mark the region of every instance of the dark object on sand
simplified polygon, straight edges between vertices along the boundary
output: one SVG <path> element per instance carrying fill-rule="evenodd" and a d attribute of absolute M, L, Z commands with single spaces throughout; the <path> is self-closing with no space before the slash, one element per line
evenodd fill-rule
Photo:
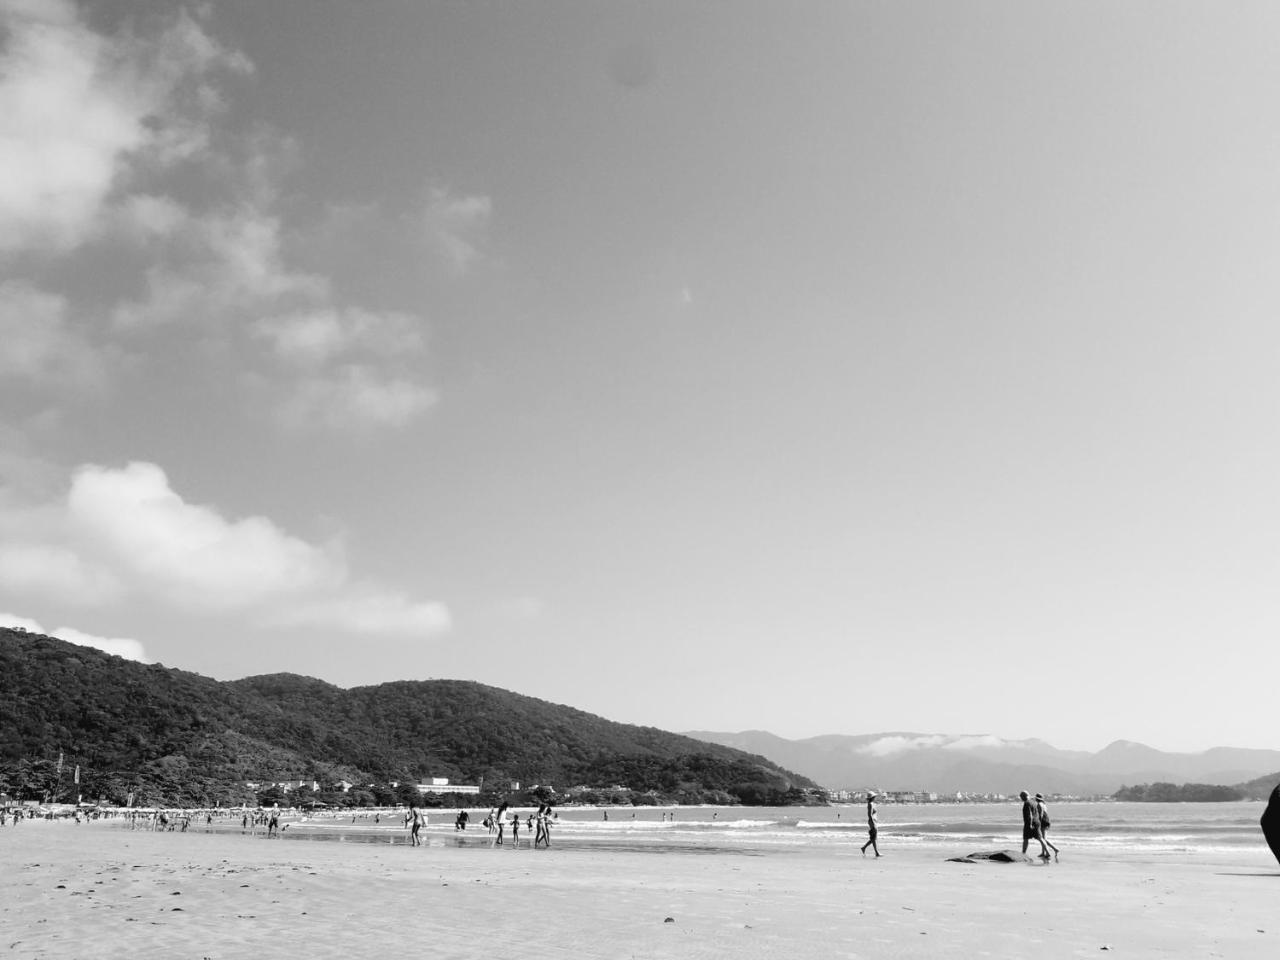
<path fill-rule="evenodd" d="M 1028 857 L 1013 851 L 1000 850 L 1000 851 L 972 853 L 962 857 L 948 858 L 948 862 L 968 863 L 987 862 L 1013 863 L 1028 862 Z"/>
<path fill-rule="evenodd" d="M 1270 795 L 1267 806 L 1260 820 L 1261 828 L 1267 843 L 1274 856 L 1280 861 L 1280 785 L 1276 785 Z"/>

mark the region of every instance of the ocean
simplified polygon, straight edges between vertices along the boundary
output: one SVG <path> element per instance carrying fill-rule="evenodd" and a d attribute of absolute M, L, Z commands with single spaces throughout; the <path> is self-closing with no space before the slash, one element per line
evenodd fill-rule
<path fill-rule="evenodd" d="M 686 850 L 690 852 L 812 850 L 837 844 L 862 844 L 867 837 L 863 805 L 836 805 L 827 807 L 617 807 L 607 808 L 559 807 L 551 835 L 553 844 L 580 847 L 621 847 L 644 850 Z M 1258 822 L 1265 804 L 1255 802 L 1193 803 L 1064 802 L 1051 804 L 1051 839 L 1064 848 L 1156 854 L 1220 853 L 1265 847 Z M 957 854 L 1021 846 L 1021 802 L 1002 804 L 879 804 L 880 847 L 927 846 L 953 849 Z M 328 813 L 291 821 L 286 838 L 328 841 L 387 843 L 403 842 L 406 830 L 395 811 L 383 814 L 375 825 L 372 814 Z M 427 844 L 487 844 L 491 838 L 482 824 L 485 810 L 472 810 L 466 831 L 454 829 L 455 810 L 431 810 L 424 838 Z M 533 835 L 522 826 L 521 843 L 532 843 Z M 532 810 L 516 807 L 524 819 Z"/>

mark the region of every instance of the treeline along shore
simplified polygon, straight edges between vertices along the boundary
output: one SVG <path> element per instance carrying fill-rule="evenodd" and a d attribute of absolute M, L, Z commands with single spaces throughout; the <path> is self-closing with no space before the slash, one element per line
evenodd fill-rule
<path fill-rule="evenodd" d="M 638 803 L 792 805 L 823 802 L 817 784 L 755 755 L 652 728 L 618 723 L 578 710 L 476 683 L 452 680 L 404 681 L 346 689 L 312 678 L 283 673 L 222 682 L 158 664 L 141 664 L 21 629 L 0 628 L 0 791 L 15 799 L 85 800 L 117 805 L 202 807 L 302 801 L 359 806 L 389 805 L 419 798 L 418 784 L 445 781 L 474 788 L 470 793 L 428 792 L 420 802 L 442 806 L 541 801 L 570 795 L 584 802 L 609 802 L 621 796 Z"/>

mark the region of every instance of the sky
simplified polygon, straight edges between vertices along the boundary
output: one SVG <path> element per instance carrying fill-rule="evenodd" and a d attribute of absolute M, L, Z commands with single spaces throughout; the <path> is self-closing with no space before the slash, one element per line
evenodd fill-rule
<path fill-rule="evenodd" d="M 349 687 L 399 679 L 464 678 L 668 731 L 764 729 L 788 738 L 887 731 L 987 734 L 1094 751 L 1121 737 L 1168 750 L 1280 746 L 1268 717 L 1280 638 L 1280 105 L 1280 6 L 1264 2 L 474 2 L 0 0 L 0 620 L 222 680 L 290 670 Z"/>

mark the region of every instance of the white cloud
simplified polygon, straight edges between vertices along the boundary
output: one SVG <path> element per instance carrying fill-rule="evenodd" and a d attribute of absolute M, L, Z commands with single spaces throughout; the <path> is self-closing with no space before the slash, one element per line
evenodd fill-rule
<path fill-rule="evenodd" d="M 285 223 L 278 200 L 281 178 L 299 148 L 288 137 L 269 129 L 243 130 L 226 107 L 230 78 L 254 71 L 244 55 L 219 43 L 206 29 L 207 7 L 128 20 L 146 26 L 97 33 L 71 0 L 0 0 L 0 255 L 20 266 L 49 262 L 92 264 L 107 242 L 124 244 L 108 297 L 97 299 L 92 291 L 73 303 L 15 282 L 0 290 L 0 372 L 28 381 L 102 376 L 102 357 L 126 352 L 141 359 L 158 346 L 197 338 L 209 357 L 237 365 L 233 375 L 267 386 L 279 421 L 294 426 L 401 427 L 421 416 L 437 399 L 425 375 L 425 322 L 408 313 L 371 311 L 341 303 L 327 275 L 298 268 L 285 248 L 307 233 Z M 465 274 L 479 258 L 492 209 L 488 196 L 456 194 L 441 186 L 429 188 L 424 207 L 400 217 L 401 233 L 412 220 L 412 246 L 419 255 L 425 241 L 455 274 Z M 92 328 L 100 347 L 94 348 L 85 332 Z"/>
<path fill-rule="evenodd" d="M 991 748 L 1007 746 L 1010 742 L 993 735 L 964 735 L 956 737 L 943 745 L 944 749 L 963 751 L 981 748 Z"/>
<path fill-rule="evenodd" d="M 67 319 L 68 310 L 65 298 L 39 290 L 22 282 L 10 281 L 0 285 L 0 378 L 16 377 L 31 381 L 59 381 L 58 386 L 77 385 L 96 380 L 102 372 L 98 357 L 85 338 L 72 328 Z"/>
<path fill-rule="evenodd" d="M 204 116 L 217 106 L 203 77 L 214 70 L 249 70 L 244 57 L 225 51 L 186 13 L 177 14 L 159 36 L 107 38 L 89 29 L 69 0 L 0 0 L 0 171 L 0 253 L 29 249 L 67 251 L 93 235 L 106 202 L 133 161 L 162 165 L 191 155 L 204 145 Z"/>
<path fill-rule="evenodd" d="M 879 738 L 858 748 L 858 752 L 880 757 L 926 747 L 939 746 L 946 742 L 948 738 L 941 735 L 931 735 L 914 737 L 894 736 L 887 736 Z"/>
<path fill-rule="evenodd" d="M 465 274 L 480 256 L 480 250 L 492 211 L 491 198 L 481 195 L 457 196 L 443 186 L 432 186 L 424 214 L 424 222 L 429 240 L 443 257 L 446 263 L 455 274 Z"/>
<path fill-rule="evenodd" d="M 296 382 L 291 397 L 280 408 L 281 419 L 288 425 L 296 427 L 318 424 L 341 429 L 355 429 L 365 426 L 381 426 L 402 427 L 432 406 L 437 399 L 434 391 L 404 377 L 385 378 L 375 367 L 351 363 L 326 374 L 309 377 Z"/>
<path fill-rule="evenodd" d="M 279 412 L 283 422 L 296 428 L 317 423 L 336 428 L 358 428 L 368 426 L 404 426 L 435 403 L 437 395 L 418 381 L 412 366 L 426 355 L 424 324 L 419 318 L 403 313 L 377 313 L 359 309 L 322 309 L 263 319 L 254 326 L 254 336 L 269 343 L 274 354 L 281 362 L 304 372 L 295 374 Z"/>
<path fill-rule="evenodd" d="M 82 467 L 75 475 L 67 502 L 68 522 L 80 541 L 95 545 L 128 580 L 165 594 L 187 606 L 219 608 L 250 606 L 265 600 L 338 587 L 347 576 L 341 557 L 288 535 L 263 516 L 228 521 L 210 507 L 188 504 L 170 488 L 165 473 L 155 464 L 133 462 L 120 471 L 94 466 Z"/>
<path fill-rule="evenodd" d="M 39 594 L 56 596 L 65 602 L 108 603 L 128 601 L 159 604 L 187 611 L 242 614 L 267 625 L 307 625 L 354 633 L 430 635 L 449 627 L 448 608 L 436 602 L 414 600 L 382 586 L 353 578 L 341 550 L 335 545 L 318 546 L 290 534 L 262 515 L 229 520 L 211 506 L 188 503 L 171 488 L 163 469 L 153 464 L 136 462 L 118 470 L 89 464 L 76 471 L 65 501 L 21 507 L 0 495 L 0 589 L 15 596 Z"/>
<path fill-rule="evenodd" d="M 58 543 L 11 541 L 0 545 L 0 588 L 22 595 L 38 594 L 86 605 L 94 605 L 113 601 L 124 595 L 124 587 L 110 570 L 88 562 L 72 549 Z"/>
<path fill-rule="evenodd" d="M 289 270 L 283 259 L 280 220 L 251 204 L 233 210 L 197 216 L 170 208 L 133 209 L 134 221 L 163 231 L 168 262 L 154 263 L 145 273 L 146 294 L 140 299 L 119 304 L 112 315 L 117 326 L 135 328 L 187 323 L 214 326 L 277 307 L 280 302 L 291 298 L 309 301 L 328 297 L 328 282 L 321 276 Z"/>
<path fill-rule="evenodd" d="M 282 626 L 297 626 L 330 627 L 356 633 L 421 636 L 432 635 L 449 629 L 452 621 L 447 607 L 440 603 L 411 601 L 402 595 L 373 589 L 356 587 L 348 595 L 296 605 L 273 616 L 270 622 Z"/>
<path fill-rule="evenodd" d="M 935 734 L 909 737 L 897 735 L 881 737 L 858 748 L 857 752 L 864 753 L 875 756 L 886 756 L 898 753 L 927 748 L 937 748 L 956 751 L 966 751 L 1015 745 L 1017 744 L 992 735 L 941 735 Z"/>
<path fill-rule="evenodd" d="M 6 613 L 0 612 L 0 626 L 19 628 L 32 632 L 54 637 L 73 644 L 94 648 L 113 655 L 146 664 L 153 662 L 147 655 L 142 643 L 132 638 L 112 638 L 97 636 L 69 627 L 60 627 L 54 630 L 47 630 L 34 620 Z"/>
<path fill-rule="evenodd" d="M 263 319 L 255 325 L 254 332 L 258 338 L 268 341 L 279 359 L 302 366 L 319 366 L 345 355 L 362 354 L 385 358 L 403 358 L 425 352 L 422 320 L 412 315 L 394 312 L 381 314 L 356 308 L 341 310 L 326 308 Z"/>

